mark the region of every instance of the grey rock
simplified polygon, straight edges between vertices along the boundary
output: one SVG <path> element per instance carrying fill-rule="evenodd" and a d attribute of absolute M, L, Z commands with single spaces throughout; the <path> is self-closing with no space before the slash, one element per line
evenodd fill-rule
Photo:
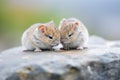
<path fill-rule="evenodd" d="M 80 51 L 80 50 L 59 51 L 44 51 L 39 53 L 31 52 L 24 52 L 22 51 L 22 47 L 18 47 L 7 50 L 0 53 L 0 80 L 120 80 L 120 41 L 109 41 L 99 37 L 95 36 L 91 36 L 88 44 L 89 48 L 85 50 Z"/>

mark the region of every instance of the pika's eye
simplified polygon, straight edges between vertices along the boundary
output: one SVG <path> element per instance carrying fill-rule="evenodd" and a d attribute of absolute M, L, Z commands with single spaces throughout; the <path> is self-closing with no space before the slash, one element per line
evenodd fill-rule
<path fill-rule="evenodd" d="M 53 37 L 51 36 L 47 36 L 50 38 L 48 39 L 53 39 Z"/>
<path fill-rule="evenodd" d="M 48 39 L 53 39 L 53 37 L 49 35 L 46 35 L 46 37 L 50 38 Z"/>
<path fill-rule="evenodd" d="M 74 34 L 72 33 L 68 35 L 70 37 Z"/>

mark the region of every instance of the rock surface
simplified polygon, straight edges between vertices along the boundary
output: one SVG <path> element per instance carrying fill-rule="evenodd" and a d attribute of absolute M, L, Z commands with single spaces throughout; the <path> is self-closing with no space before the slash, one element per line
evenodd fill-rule
<path fill-rule="evenodd" d="M 15 48 L 4 51 L 1 53 L 0 54 L 0 80 L 120 80 L 120 41 L 109 41 L 96 36 L 91 36 L 89 42 L 88 47 L 89 45 L 89 49 L 80 51 L 79 50 L 61 51 L 45 51 L 40 53 L 28 52 L 22 52 L 22 48 L 20 47 Z"/>

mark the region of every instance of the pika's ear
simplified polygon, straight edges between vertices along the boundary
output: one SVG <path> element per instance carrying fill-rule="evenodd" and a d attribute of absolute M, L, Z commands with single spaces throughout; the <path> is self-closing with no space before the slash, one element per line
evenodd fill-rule
<path fill-rule="evenodd" d="M 63 17 L 62 22 L 66 22 L 66 19 L 64 18 Z"/>
<path fill-rule="evenodd" d="M 79 25 L 78 21 L 77 23 L 76 21 L 73 26 L 75 31 L 76 30 L 77 30 Z"/>
<path fill-rule="evenodd" d="M 51 21 L 49 22 L 50 26 L 54 26 L 54 21 Z"/>
<path fill-rule="evenodd" d="M 40 25 L 39 28 L 39 29 L 43 34 L 45 31 L 45 26 L 44 25 Z"/>
<path fill-rule="evenodd" d="M 64 17 L 61 21 L 61 24 L 66 24 L 67 21 Z"/>

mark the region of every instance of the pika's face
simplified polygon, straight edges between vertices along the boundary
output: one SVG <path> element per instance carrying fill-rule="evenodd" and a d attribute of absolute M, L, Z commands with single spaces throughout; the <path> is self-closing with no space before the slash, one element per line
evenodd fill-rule
<path fill-rule="evenodd" d="M 68 44 L 73 42 L 77 39 L 78 35 L 78 30 L 77 32 L 78 28 L 77 30 L 78 24 L 79 23 L 72 21 L 65 21 L 67 22 L 63 22 L 61 25 L 60 32 L 60 36 L 61 36 L 60 40 L 62 44 Z"/>
<path fill-rule="evenodd" d="M 53 22 L 48 22 L 50 23 L 47 23 L 43 25 L 42 24 L 39 28 L 40 32 L 41 32 L 40 37 L 39 39 L 45 44 L 51 47 L 57 46 L 60 42 L 60 34 L 59 30 L 55 27 Z"/>

